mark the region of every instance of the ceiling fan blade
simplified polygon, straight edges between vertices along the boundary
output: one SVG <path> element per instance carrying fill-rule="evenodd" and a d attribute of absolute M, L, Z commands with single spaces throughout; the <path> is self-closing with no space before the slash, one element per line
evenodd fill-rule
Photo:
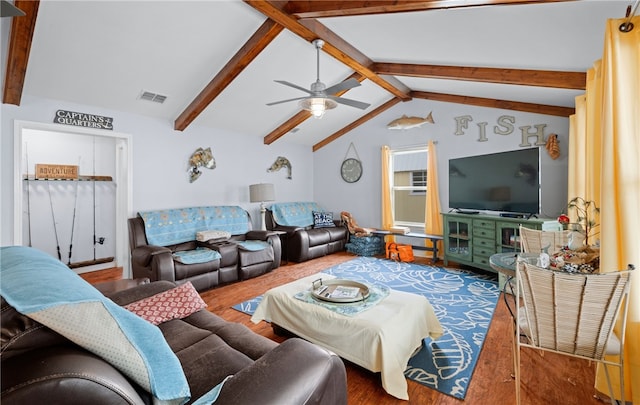
<path fill-rule="evenodd" d="M 307 93 L 313 95 L 314 93 L 310 91 L 310 90 L 294 84 L 287 81 L 279 80 L 274 80 L 275 82 L 292 87 Z"/>
<path fill-rule="evenodd" d="M 371 105 L 368 103 L 366 103 L 355 100 L 334 96 L 328 96 L 326 97 L 332 100 L 333 100 L 338 103 L 361 109 L 365 109 L 369 107 Z"/>
<path fill-rule="evenodd" d="M 361 84 L 359 81 L 353 78 L 349 79 L 328 88 L 324 90 L 326 94 L 333 95 L 341 91 L 350 89 L 356 87 L 360 86 Z"/>
<path fill-rule="evenodd" d="M 289 99 L 279 101 L 268 103 L 265 105 L 270 106 L 275 105 L 292 101 L 300 100 L 308 98 L 305 96 L 303 97 L 301 97 Z"/>

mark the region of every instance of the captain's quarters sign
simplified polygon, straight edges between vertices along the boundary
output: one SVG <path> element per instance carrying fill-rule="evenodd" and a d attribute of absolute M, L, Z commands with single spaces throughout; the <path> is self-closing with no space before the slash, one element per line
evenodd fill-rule
<path fill-rule="evenodd" d="M 109 117 L 63 110 L 57 110 L 53 122 L 55 123 L 69 125 L 98 129 L 113 130 L 113 117 Z"/>
<path fill-rule="evenodd" d="M 78 165 L 67 165 L 45 164 L 36 164 L 36 168 L 35 179 L 46 179 L 69 180 L 74 180 L 78 179 Z"/>

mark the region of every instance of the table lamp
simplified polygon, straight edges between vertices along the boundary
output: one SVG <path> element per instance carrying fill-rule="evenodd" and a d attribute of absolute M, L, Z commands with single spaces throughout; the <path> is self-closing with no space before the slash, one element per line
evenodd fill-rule
<path fill-rule="evenodd" d="M 264 202 L 269 201 L 275 201 L 275 196 L 274 185 L 269 183 L 262 183 L 250 185 L 250 202 L 254 203 L 256 202 L 260 202 L 261 222 L 261 230 L 266 230 L 266 226 L 265 217 L 266 210 Z"/>

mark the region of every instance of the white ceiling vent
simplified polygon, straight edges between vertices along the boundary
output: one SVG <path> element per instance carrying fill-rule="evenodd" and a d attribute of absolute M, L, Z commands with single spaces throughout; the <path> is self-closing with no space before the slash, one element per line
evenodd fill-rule
<path fill-rule="evenodd" d="M 147 91 L 142 91 L 139 97 L 139 99 L 158 103 L 162 104 L 166 100 L 167 96 Z"/>

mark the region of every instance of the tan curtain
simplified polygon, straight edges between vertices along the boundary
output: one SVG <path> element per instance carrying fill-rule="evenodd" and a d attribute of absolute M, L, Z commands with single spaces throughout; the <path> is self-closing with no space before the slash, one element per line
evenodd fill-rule
<path fill-rule="evenodd" d="M 393 225 L 393 215 L 391 203 L 390 177 L 390 148 L 386 145 L 382 147 L 381 154 L 381 198 L 382 216 L 381 221 L 382 229 L 389 230 Z"/>
<path fill-rule="evenodd" d="M 609 20 L 606 27 L 603 57 L 587 74 L 586 103 L 576 102 L 576 115 L 571 119 L 569 165 L 569 198 L 578 196 L 596 201 L 601 211 L 599 219 L 601 247 L 600 268 L 606 272 L 625 269 L 630 262 L 640 268 L 640 251 L 638 233 L 640 224 L 640 17 L 634 17 L 632 21 L 635 27 L 631 32 L 623 33 L 618 28 L 624 20 Z M 625 399 L 640 405 L 640 271 L 636 270 L 632 278 L 629 310 L 625 340 Z M 603 393 L 609 393 L 603 371 L 599 366 L 596 378 L 596 388 Z M 611 373 L 615 390 L 620 391 L 616 373 Z"/>
<path fill-rule="evenodd" d="M 427 186 L 425 210 L 425 234 L 442 235 L 443 233 L 443 222 L 441 214 L 441 210 L 438 187 L 438 182 L 437 161 L 434 141 L 429 141 L 428 146 L 427 179 Z M 441 242 L 438 242 L 438 251 L 442 252 L 443 247 Z"/>
<path fill-rule="evenodd" d="M 579 196 L 586 195 L 585 177 L 586 175 L 585 163 L 586 157 L 584 137 L 586 133 L 585 125 L 586 121 L 586 95 L 580 95 L 575 98 L 575 107 L 576 113 L 570 117 L 569 143 L 568 170 L 568 177 L 570 180 L 568 183 L 568 195 L 570 200 L 574 196 Z"/>

